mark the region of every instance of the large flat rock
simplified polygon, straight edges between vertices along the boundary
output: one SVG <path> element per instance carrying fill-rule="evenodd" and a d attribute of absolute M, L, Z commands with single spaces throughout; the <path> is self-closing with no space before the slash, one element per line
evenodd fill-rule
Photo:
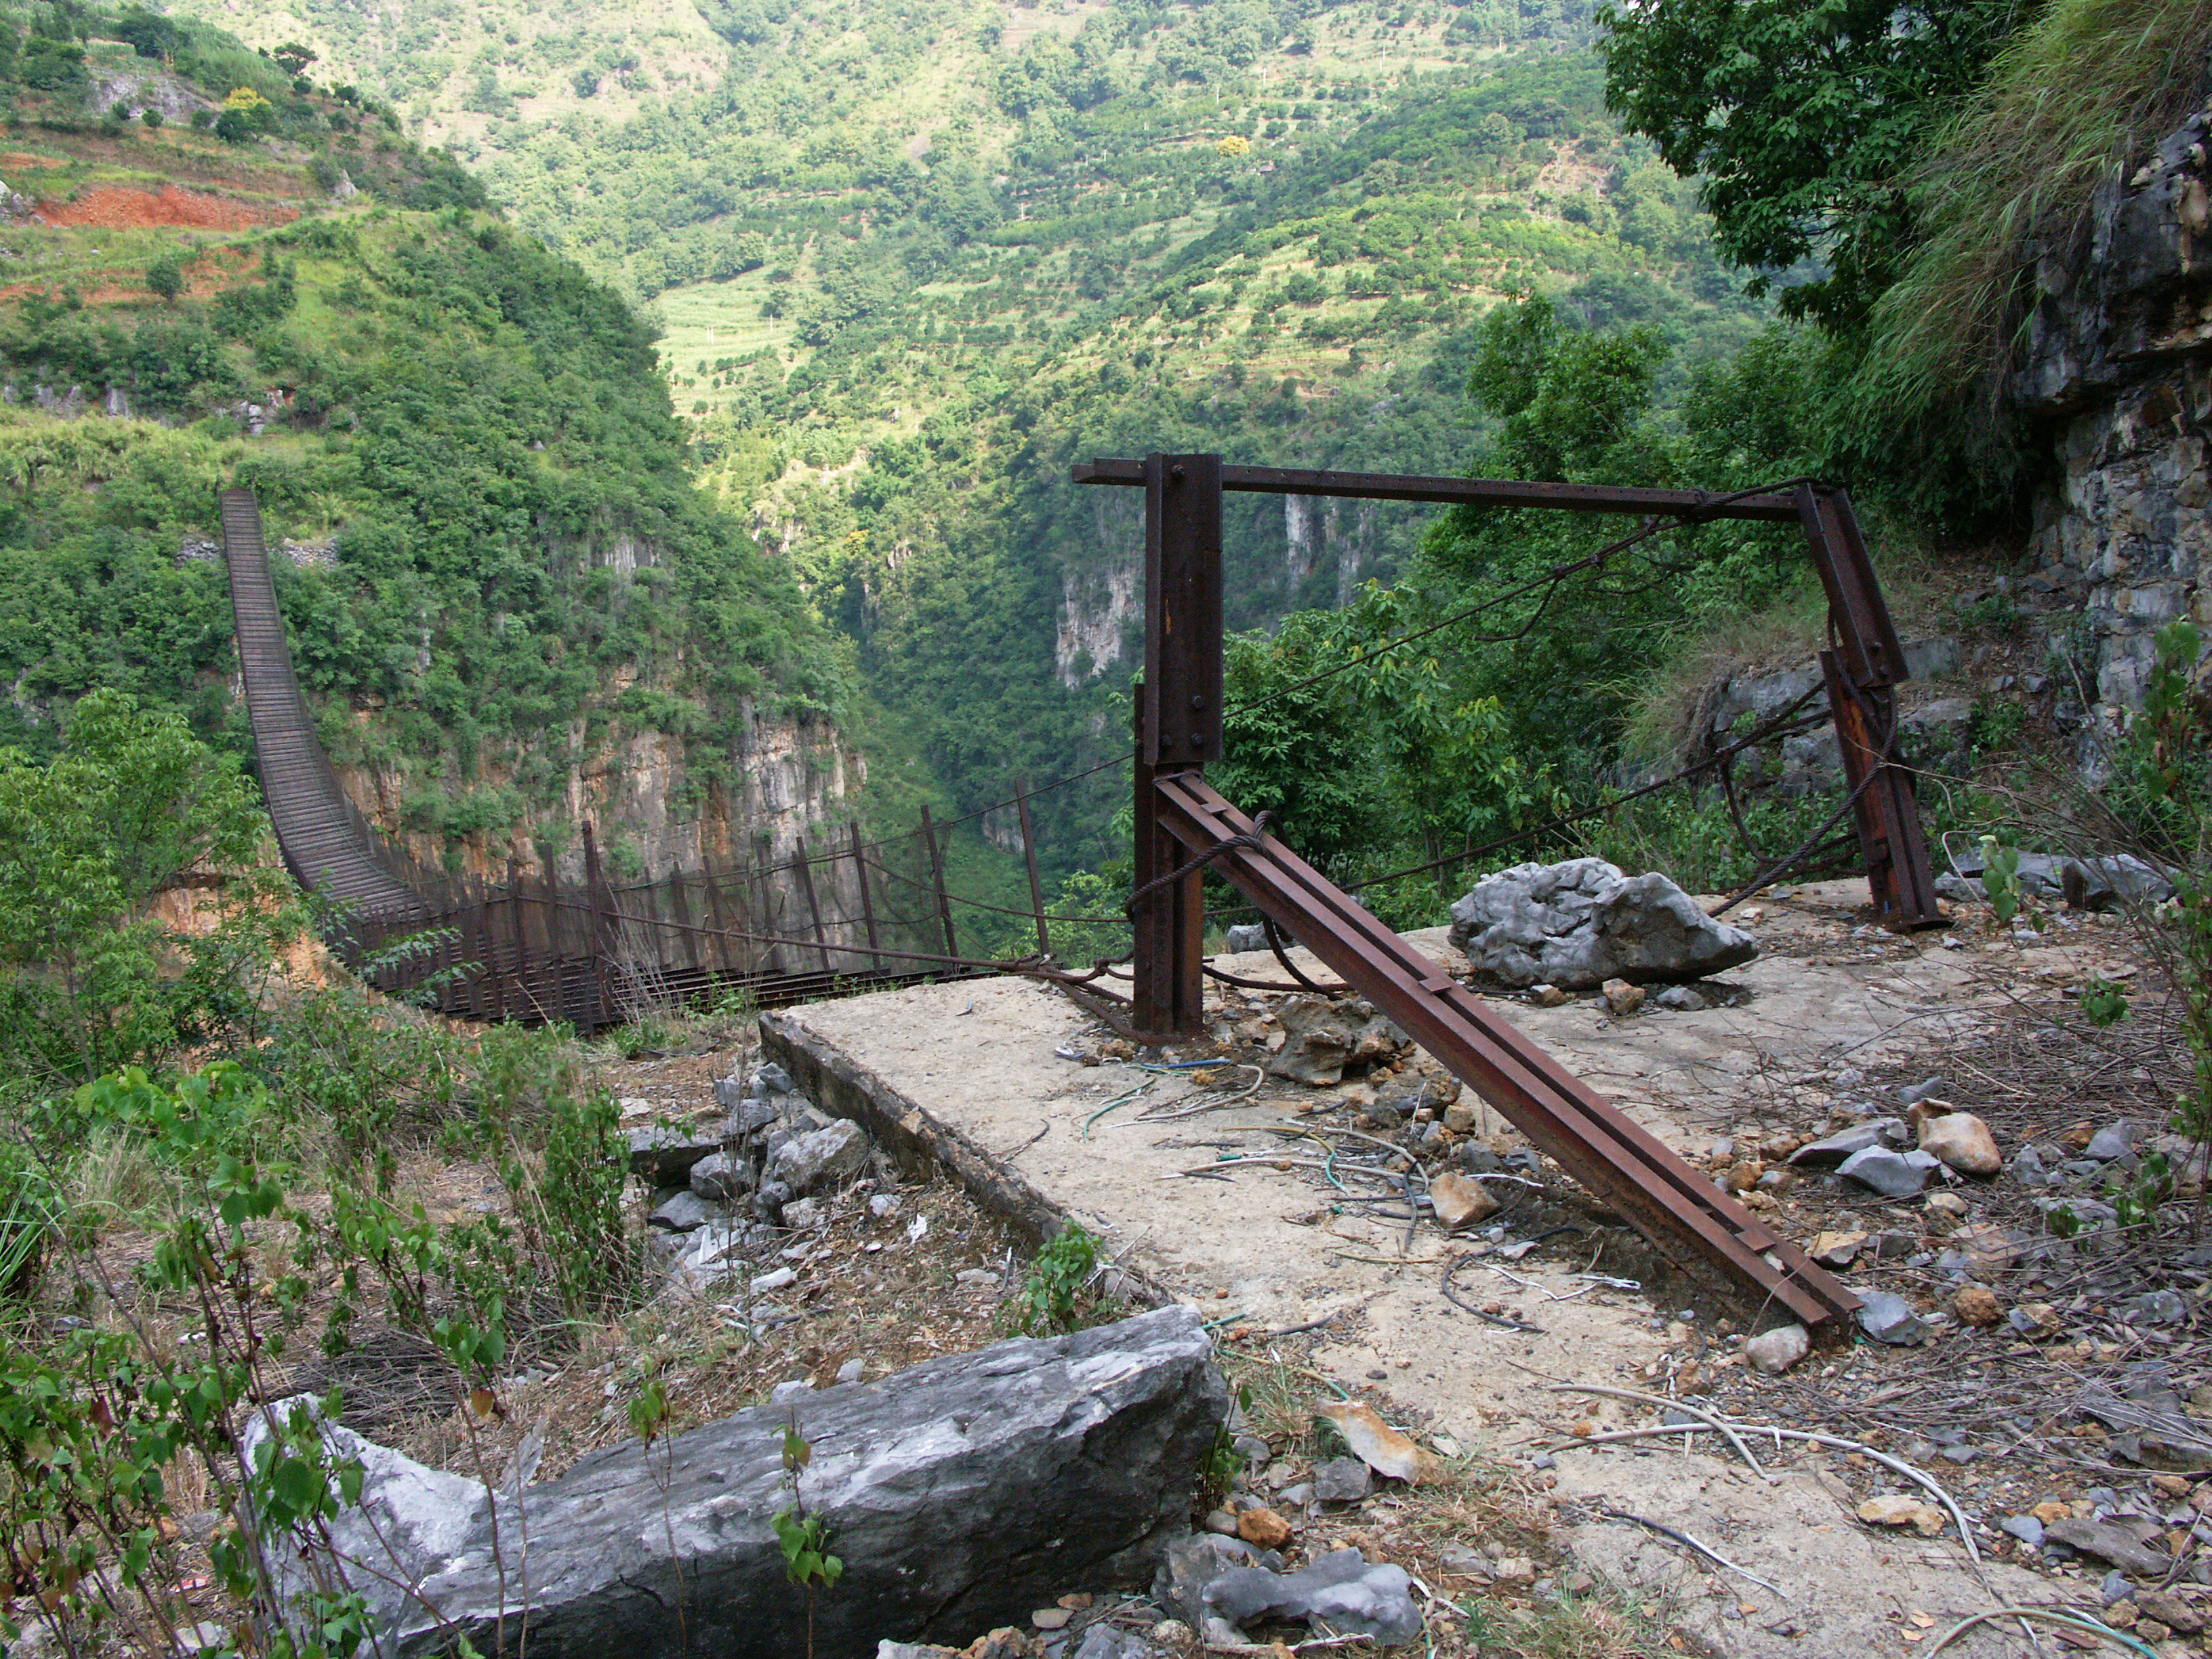
<path fill-rule="evenodd" d="M 362 1455 L 370 1469 L 360 1508 L 346 1510 L 332 1528 L 336 1552 L 378 1621 L 381 1659 L 444 1653 L 463 1635 L 481 1652 L 514 1651 L 522 1632 L 536 1659 L 779 1659 L 808 1651 L 806 1598 L 788 1583 L 772 1518 L 790 1503 L 781 1463 L 784 1431 L 793 1415 L 813 1453 L 799 1486 L 807 1512 L 823 1516 L 844 1576 L 814 1598 L 812 1650 L 823 1659 L 872 1656 L 879 1639 L 963 1643 L 1048 1604 L 1072 1583 L 1144 1585 L 1171 1538 L 1185 1528 L 1199 1466 L 1227 1419 L 1229 1396 L 1198 1316 L 1173 1307 L 1054 1340 L 1017 1340 L 924 1364 L 876 1382 L 811 1392 L 791 1406 L 757 1407 L 649 1448 L 635 1440 L 585 1459 L 556 1480 L 501 1499 L 495 1522 L 481 1486 L 420 1467 L 338 1429 L 327 1430 L 341 1455 Z M 283 1562 L 288 1595 L 331 1561 L 319 1552 Z"/>

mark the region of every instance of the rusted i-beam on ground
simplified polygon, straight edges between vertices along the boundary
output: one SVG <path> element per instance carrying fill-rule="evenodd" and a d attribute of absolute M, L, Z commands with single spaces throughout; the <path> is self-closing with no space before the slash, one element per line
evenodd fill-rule
<path fill-rule="evenodd" d="M 1529 1139 L 1686 1269 L 1702 1260 L 1727 1270 L 1733 1291 L 1772 1300 L 1809 1323 L 1849 1314 L 1858 1299 L 1600 1094 L 1576 1078 L 1527 1036 L 1275 840 L 1255 834 L 1255 824 L 1190 770 L 1157 781 L 1159 819 L 1171 836 L 1192 854 L 1215 853 L 1209 865 L 1492 1105 Z"/>

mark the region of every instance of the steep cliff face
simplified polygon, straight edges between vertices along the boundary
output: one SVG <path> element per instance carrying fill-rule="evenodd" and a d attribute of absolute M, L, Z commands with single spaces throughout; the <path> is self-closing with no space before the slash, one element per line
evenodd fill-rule
<path fill-rule="evenodd" d="M 523 876 L 576 884 L 584 877 L 584 853 L 577 826 L 592 822 L 612 879 L 777 864 L 794 857 L 803 840 L 818 853 L 852 821 L 852 798 L 866 778 L 865 763 L 831 723 L 817 719 L 766 714 L 748 703 L 743 709 L 740 737 L 726 751 L 703 757 L 677 738 L 656 731 L 636 733 L 600 747 L 569 767 L 557 801 L 521 807 L 510 823 L 458 836 L 410 826 L 404 791 L 422 784 L 381 768 L 342 768 L 340 781 L 358 806 L 421 863 L 495 881 L 505 879 L 510 858 Z M 497 788 L 511 781 L 517 762 L 486 763 L 475 787 Z"/>
<path fill-rule="evenodd" d="M 2045 257 L 2033 272 L 2038 292 L 2022 365 L 2009 389 L 2021 405 L 2054 422 L 2058 472 L 2038 503 L 2035 546 L 2043 563 L 2037 582 L 2077 596 L 2094 641 L 2095 684 L 2081 761 L 2094 774 L 2106 739 L 2141 702 L 2158 628 L 2185 615 L 2212 635 L 2212 469 L 2206 451 L 2212 416 L 2212 165 L 2207 165 L 2212 109 L 2192 117 L 2160 144 L 2148 161 L 2100 193 L 2087 246 L 2075 258 Z"/>

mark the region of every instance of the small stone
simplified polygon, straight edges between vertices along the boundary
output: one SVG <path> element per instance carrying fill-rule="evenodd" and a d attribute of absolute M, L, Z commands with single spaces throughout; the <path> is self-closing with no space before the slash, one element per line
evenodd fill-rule
<path fill-rule="evenodd" d="M 2042 1522 L 2032 1515 L 2012 1515 L 2003 1518 L 2000 1523 L 2001 1529 L 2018 1540 L 2028 1550 L 2040 1549 L 2044 1540 L 2044 1527 Z"/>
<path fill-rule="evenodd" d="M 2032 1339 L 2045 1338 L 2057 1334 L 2062 1325 L 2061 1316 L 2051 1304 L 2039 1302 L 2021 1304 L 2013 1309 L 2008 1316 L 2009 1325 L 2017 1334 Z"/>
<path fill-rule="evenodd" d="M 1211 1533 L 1229 1536 L 1237 1536 L 1237 1517 L 1226 1510 L 1217 1509 L 1209 1512 L 1204 1522 L 1206 1529 Z"/>
<path fill-rule="evenodd" d="M 2046 1499 L 2031 1507 L 2029 1516 L 2045 1528 L 2054 1522 L 2071 1518 L 2073 1511 L 2071 1504 L 2064 1500 Z"/>
<path fill-rule="evenodd" d="M 1756 1188 L 1759 1180 L 1765 1171 L 1763 1164 L 1755 1160 L 1741 1160 L 1732 1165 L 1727 1174 L 1726 1182 L 1731 1192 L 1740 1194 Z"/>
<path fill-rule="evenodd" d="M 1159 1621 L 1152 1626 L 1148 1633 L 1151 1644 L 1154 1649 L 1170 1653 L 1181 1653 L 1188 1648 L 1193 1640 L 1193 1633 L 1188 1626 L 1179 1620 L 1171 1619 Z"/>
<path fill-rule="evenodd" d="M 1824 1231 L 1817 1235 L 1808 1253 L 1815 1261 L 1824 1266 L 1840 1269 L 1850 1267 L 1867 1242 L 1868 1235 L 1862 1230 Z"/>
<path fill-rule="evenodd" d="M 1501 1207 L 1498 1200 L 1491 1194 L 1484 1182 L 1472 1176 L 1448 1170 L 1430 1177 L 1429 1198 L 1439 1224 L 1449 1232 L 1487 1218 Z"/>
<path fill-rule="evenodd" d="M 1688 986 L 1677 985 L 1663 988 L 1650 999 L 1652 1006 L 1673 1012 L 1701 1012 L 1709 1006 L 1705 998 L 1698 990 Z"/>
<path fill-rule="evenodd" d="M 1462 1099 L 1446 1107 L 1443 1121 L 1446 1129 L 1455 1134 L 1466 1134 L 1474 1132 L 1479 1121 L 1479 1112 L 1473 1103 Z"/>
<path fill-rule="evenodd" d="M 1986 1328 L 1996 1324 L 2002 1316 L 2002 1311 L 1995 1294 L 1987 1285 L 1971 1282 L 1955 1291 L 1951 1299 L 1951 1311 L 1964 1323 L 1978 1328 Z"/>
<path fill-rule="evenodd" d="M 796 1281 L 798 1275 L 793 1267 L 787 1266 L 751 1279 L 750 1289 L 756 1294 L 769 1293 L 787 1287 Z"/>
<path fill-rule="evenodd" d="M 867 1208 L 872 1218 L 878 1222 L 886 1222 L 893 1218 L 900 1212 L 900 1200 L 896 1194 L 887 1193 L 878 1193 L 869 1198 Z"/>
<path fill-rule="evenodd" d="M 786 1202 L 781 1207 L 781 1224 L 788 1231 L 815 1231 L 827 1225 L 827 1217 L 818 1200 L 811 1198 L 797 1198 Z"/>
<path fill-rule="evenodd" d="M 2201 1610 L 2170 1592 L 2152 1589 L 2136 1590 L 2134 1599 L 2141 1614 L 2183 1634 L 2194 1634 L 2204 1629 L 2205 1617 Z"/>
<path fill-rule="evenodd" d="M 2039 1189 L 2050 1184 L 2051 1176 L 2042 1158 L 2032 1146 L 2021 1149 L 2014 1157 L 2010 1166 L 2011 1177 L 2021 1186 L 2033 1189 Z"/>
<path fill-rule="evenodd" d="M 1909 1346 L 1917 1343 L 1927 1334 L 1927 1327 L 1915 1314 L 1909 1303 L 1893 1292 L 1875 1290 L 1863 1292 L 1856 1317 L 1862 1329 L 1875 1340 L 1893 1346 Z"/>
<path fill-rule="evenodd" d="M 771 1391 L 769 1402 L 773 1405 L 785 1405 L 801 1400 L 813 1391 L 810 1382 L 803 1377 L 787 1380 L 775 1386 Z"/>
<path fill-rule="evenodd" d="M 686 1233 L 702 1226 L 714 1217 L 714 1210 L 706 1201 L 687 1188 L 678 1192 L 653 1209 L 647 1218 L 651 1225 L 670 1231 Z"/>
<path fill-rule="evenodd" d="M 1806 1144 L 1791 1155 L 1790 1163 L 1798 1167 L 1831 1168 L 1839 1166 L 1852 1156 L 1863 1151 L 1884 1145 L 1893 1131 L 1900 1141 L 1905 1127 L 1900 1119 L 1875 1117 Z"/>
<path fill-rule="evenodd" d="M 1066 1607 L 1054 1607 L 1036 1610 L 1030 1616 L 1030 1622 L 1037 1630 L 1057 1631 L 1064 1628 L 1073 1618 L 1073 1611 Z"/>
<path fill-rule="evenodd" d="M 2098 1129 L 2083 1149 L 2083 1157 L 2102 1163 L 2121 1158 L 2133 1150 L 2136 1132 L 2133 1124 L 2125 1119 Z"/>
<path fill-rule="evenodd" d="M 1237 1536 L 1261 1549 L 1280 1549 L 1291 1541 L 1294 1530 L 1290 1522 L 1273 1510 L 1262 1507 L 1247 1510 L 1237 1518 L 1235 1528 Z"/>
<path fill-rule="evenodd" d="M 1369 1496 L 1372 1489 L 1372 1474 L 1365 1463 L 1355 1457 L 1337 1457 L 1316 1465 L 1312 1471 L 1312 1495 L 1322 1501 L 1337 1503 L 1358 1502 Z"/>
<path fill-rule="evenodd" d="M 1924 1536 L 1934 1536 L 1942 1531 L 1947 1518 L 1942 1512 L 1915 1498 L 1902 1494 L 1889 1494 L 1871 1498 L 1859 1505 L 1856 1513 L 1860 1519 L 1871 1524 L 1896 1528 L 1910 1525 Z"/>
<path fill-rule="evenodd" d="M 2132 1534 L 2118 1525 L 2086 1519 L 2069 1518 L 2045 1522 L 2046 1538 L 2106 1561 L 2123 1571 L 2139 1577 L 2162 1577 L 2172 1564 L 2169 1555 L 2138 1542 Z"/>
<path fill-rule="evenodd" d="M 1926 1115 L 1923 1111 L 1919 1121 L 1918 1146 L 1952 1169 L 1978 1177 L 1992 1177 L 2003 1170 L 2003 1161 L 1988 1125 L 1976 1115 L 1952 1111 L 1940 1115 Z"/>
<path fill-rule="evenodd" d="M 695 1164 L 689 1173 L 689 1184 L 691 1191 L 710 1202 L 723 1202 L 736 1199 L 751 1188 L 755 1174 L 749 1162 L 717 1151 Z"/>
<path fill-rule="evenodd" d="M 1916 1195 L 1922 1190 L 1930 1173 L 1941 1165 L 1935 1156 L 1921 1150 L 1899 1153 L 1881 1146 L 1871 1146 L 1850 1155 L 1837 1168 L 1839 1174 L 1888 1197 L 1899 1198 Z"/>
<path fill-rule="evenodd" d="M 1753 1368 L 1768 1376 L 1781 1376 L 1803 1359 L 1810 1351 L 1810 1336 L 1802 1325 L 1793 1323 L 1781 1326 L 1754 1337 L 1745 1345 L 1745 1355 Z"/>
<path fill-rule="evenodd" d="M 1642 987 L 1632 984 L 1624 979 L 1613 978 L 1606 981 L 1601 988 L 1604 1001 L 1608 1011 L 1617 1017 L 1632 1014 L 1643 1006 L 1647 994 Z"/>
<path fill-rule="evenodd" d="M 1960 1194 L 1945 1190 L 1928 1195 L 1924 1206 L 1929 1212 L 1955 1219 L 1962 1219 L 1968 1212 L 1970 1207 L 1966 1200 Z"/>
<path fill-rule="evenodd" d="M 865 1360 L 858 1356 L 843 1362 L 835 1375 L 839 1384 L 848 1384 L 860 1381 L 865 1370 Z"/>
<path fill-rule="evenodd" d="M 1561 1006 L 1572 1000 L 1570 993 L 1547 982 L 1531 986 L 1527 994 L 1529 1000 L 1540 1006 L 1551 1007 Z"/>

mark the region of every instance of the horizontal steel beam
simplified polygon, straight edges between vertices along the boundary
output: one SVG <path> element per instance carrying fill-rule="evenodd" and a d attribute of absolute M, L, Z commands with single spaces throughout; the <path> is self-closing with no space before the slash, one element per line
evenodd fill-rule
<path fill-rule="evenodd" d="M 1771 492 L 1732 497 L 1699 491 L 1519 481 L 1224 465 L 1221 487 L 1227 491 L 1418 501 L 1451 505 L 1546 508 L 1636 515 L 1798 522 L 1800 509 L 1792 494 Z M 1145 461 L 1137 458 L 1119 458 L 1076 463 L 1073 474 L 1074 483 L 1133 487 L 1145 484 Z"/>
<path fill-rule="evenodd" d="M 1583 1186 L 1622 1213 L 1654 1246 L 1688 1273 L 1720 1276 L 1727 1288 L 1757 1307 L 1771 1303 L 1807 1323 L 1847 1319 L 1859 1298 L 1605 1098 L 1568 1072 L 1536 1043 L 1271 836 L 1237 845 L 1236 838 L 1255 836 L 1254 822 L 1191 771 L 1157 778 L 1158 822 L 1194 854 L 1213 854 L 1210 866 L 1407 1032 Z"/>

